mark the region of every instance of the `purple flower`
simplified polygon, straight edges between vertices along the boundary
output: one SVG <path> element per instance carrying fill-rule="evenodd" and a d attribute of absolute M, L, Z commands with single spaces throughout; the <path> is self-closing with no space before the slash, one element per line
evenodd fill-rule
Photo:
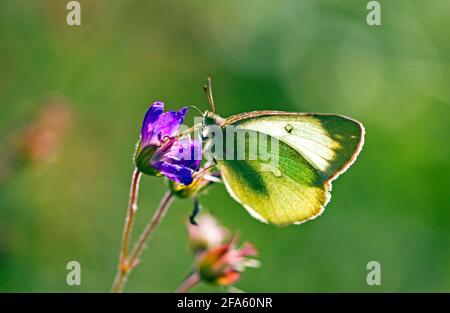
<path fill-rule="evenodd" d="M 155 102 L 146 113 L 143 121 L 141 133 L 142 145 L 144 147 L 149 145 L 156 146 L 160 146 L 164 138 L 173 138 L 177 133 L 188 111 L 188 107 L 184 107 L 177 112 L 172 111 L 164 112 L 164 103 L 160 102 Z"/>
<path fill-rule="evenodd" d="M 188 110 L 186 106 L 177 112 L 171 111 L 164 112 L 164 104 L 161 102 L 155 102 L 149 109 L 144 118 L 141 133 L 141 141 L 137 151 L 136 164 L 139 170 L 144 173 L 158 176 L 163 175 L 176 182 L 186 185 L 191 184 L 193 180 L 192 175 L 199 168 L 201 161 L 202 146 L 200 141 L 191 139 L 187 137 L 177 137 L 178 132 Z"/>
<path fill-rule="evenodd" d="M 201 161 L 200 157 L 202 149 L 201 144 L 198 140 L 192 140 L 189 138 L 183 138 L 179 139 L 175 138 L 170 138 L 164 145 L 157 149 L 150 163 L 154 168 L 158 170 L 170 179 L 186 185 L 191 184 L 193 180 L 192 176 L 194 171 L 198 170 Z"/>

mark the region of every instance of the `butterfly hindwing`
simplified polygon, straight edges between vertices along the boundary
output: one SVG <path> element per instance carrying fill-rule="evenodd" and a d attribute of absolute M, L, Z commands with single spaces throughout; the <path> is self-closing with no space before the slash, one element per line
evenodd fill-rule
<path fill-rule="evenodd" d="M 230 194 L 248 210 L 250 214 L 261 221 L 279 225 L 304 222 L 320 214 L 329 197 L 328 190 L 319 174 L 297 151 L 286 144 L 274 138 L 269 140 L 277 140 L 277 151 L 269 151 L 269 158 L 258 151 L 256 158 L 248 157 L 244 159 L 229 159 L 217 160 L 218 166 L 221 171 L 223 180 Z M 244 143 L 237 141 L 235 152 L 238 144 L 245 144 L 246 152 L 250 150 L 250 146 L 258 146 L 261 137 L 266 135 L 252 131 L 245 131 L 249 135 Z M 268 161 L 277 158 L 277 167 L 268 167 Z M 237 129 L 236 133 L 241 132 Z"/>

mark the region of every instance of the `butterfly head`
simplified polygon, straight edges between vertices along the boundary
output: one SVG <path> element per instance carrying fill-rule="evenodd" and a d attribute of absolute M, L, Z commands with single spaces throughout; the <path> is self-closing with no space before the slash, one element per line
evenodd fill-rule
<path fill-rule="evenodd" d="M 203 122 L 202 120 L 203 126 L 217 125 L 221 126 L 224 124 L 225 120 L 215 113 L 210 111 L 205 111 L 203 115 Z"/>

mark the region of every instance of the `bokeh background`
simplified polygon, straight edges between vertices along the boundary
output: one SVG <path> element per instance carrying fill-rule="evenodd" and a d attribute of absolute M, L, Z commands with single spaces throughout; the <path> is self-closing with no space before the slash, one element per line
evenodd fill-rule
<path fill-rule="evenodd" d="M 322 217 L 303 225 L 278 228 L 257 222 L 218 185 L 201 198 L 204 207 L 230 229 L 239 230 L 242 240 L 252 241 L 259 249 L 262 268 L 245 272 L 236 286 L 245 291 L 261 292 L 402 291 L 450 291 L 449 123 L 450 113 L 450 1 L 382 1 L 382 25 L 370 27 L 366 24 L 367 1 L 267 1 L 263 0 L 229 1 L 143 1 L 81 0 L 82 26 L 67 26 L 65 1 L 0 0 L 0 7 L 0 279 L 0 291 L 49 292 L 109 291 L 115 271 L 132 170 L 132 154 L 143 116 L 150 103 L 158 99 L 164 100 L 168 109 L 176 109 L 183 105 L 195 105 L 203 110 L 209 108 L 201 87 L 209 74 L 213 79 L 217 111 L 223 116 L 259 109 L 329 112 L 344 114 L 362 121 L 367 129 L 366 144 L 357 162 L 333 184 L 333 198 Z M 192 208 L 191 201 L 176 200 L 143 256 L 142 263 L 131 276 L 126 290 L 144 292 L 173 291 L 189 271 L 193 258 L 187 246 L 184 223 Z M 143 177 L 135 235 L 150 218 L 165 190 L 161 178 Z M 82 286 L 66 286 L 66 265 L 71 259 L 81 262 Z M 381 263 L 382 286 L 371 287 L 366 284 L 366 265 L 371 259 Z M 222 290 L 201 284 L 193 291 L 217 291 Z M 191 109 L 190 119 L 199 114 Z"/>

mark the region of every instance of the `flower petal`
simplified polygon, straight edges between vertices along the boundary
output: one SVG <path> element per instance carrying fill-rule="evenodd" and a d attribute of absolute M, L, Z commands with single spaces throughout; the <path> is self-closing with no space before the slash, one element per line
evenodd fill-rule
<path fill-rule="evenodd" d="M 141 131 L 142 143 L 142 147 L 149 145 L 159 146 L 166 136 L 170 138 L 175 136 L 184 120 L 188 110 L 188 108 L 184 107 L 177 112 L 173 111 L 164 112 L 164 104 L 161 102 L 154 102 L 145 115 Z"/>
<path fill-rule="evenodd" d="M 158 161 L 156 162 L 152 162 L 152 166 L 161 172 L 165 176 L 170 179 L 183 184 L 187 185 L 191 184 L 193 180 L 192 176 L 194 172 L 191 168 L 178 164 L 171 163 L 164 161 Z"/>
<path fill-rule="evenodd" d="M 251 243 L 247 242 L 245 242 L 242 247 L 239 251 L 239 256 L 243 257 L 250 256 L 256 256 L 258 255 L 258 251 L 256 249 Z"/>
<path fill-rule="evenodd" d="M 188 111 L 188 107 L 184 107 L 177 111 L 169 111 L 162 113 L 155 125 L 154 129 L 154 133 L 160 142 L 166 137 L 170 138 L 175 136 L 179 130 L 180 127 L 183 122 L 186 115 Z"/>
<path fill-rule="evenodd" d="M 201 162 L 202 152 L 202 146 L 200 140 L 192 140 L 189 138 L 183 138 L 176 141 L 168 152 L 163 157 L 182 162 L 186 166 L 194 170 L 198 170 L 199 166 Z"/>
<path fill-rule="evenodd" d="M 240 277 L 240 272 L 232 270 L 228 270 L 223 276 L 217 278 L 216 283 L 217 285 L 222 286 L 226 286 L 231 285 L 238 281 Z"/>
<path fill-rule="evenodd" d="M 193 180 L 192 174 L 199 168 L 201 161 L 201 144 L 199 141 L 188 138 L 179 139 L 173 138 L 166 141 L 156 152 L 151 162 L 151 165 L 163 174 L 170 179 L 188 186 Z"/>
<path fill-rule="evenodd" d="M 188 236 L 189 242 L 194 251 L 199 252 L 197 251 L 206 250 L 220 245 L 225 239 L 228 236 L 229 232 L 226 228 L 219 224 L 217 220 L 211 215 L 206 213 L 202 213 L 197 220 L 197 226 L 190 223 L 187 223 Z"/>
<path fill-rule="evenodd" d="M 202 149 L 201 142 L 197 140 L 192 140 L 189 138 L 185 138 L 179 139 L 173 138 L 166 141 L 156 152 L 151 162 L 151 165 L 159 170 L 170 179 L 188 185 L 192 183 L 192 174 L 200 167 Z M 180 177 L 176 178 L 177 174 Z"/>
<path fill-rule="evenodd" d="M 148 110 L 145 115 L 142 126 L 141 133 L 142 147 L 149 145 L 152 139 L 154 132 L 154 126 L 156 122 L 159 118 L 163 112 L 164 108 L 164 103 L 160 102 L 154 102 L 150 108 Z"/>

